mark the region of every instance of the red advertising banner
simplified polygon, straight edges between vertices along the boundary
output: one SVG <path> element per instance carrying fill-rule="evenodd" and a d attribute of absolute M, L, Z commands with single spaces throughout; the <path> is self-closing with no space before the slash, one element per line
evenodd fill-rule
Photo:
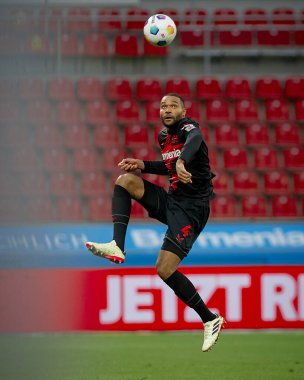
<path fill-rule="evenodd" d="M 113 330 L 129 331 L 134 330 L 170 330 L 201 329 L 202 325 L 195 312 L 178 300 L 172 290 L 158 277 L 153 268 L 117 268 L 100 270 L 74 269 L 17 269 L 0 271 L 0 332 L 48 331 Z M 304 328 L 304 266 L 234 266 L 232 267 L 185 267 L 181 269 L 191 280 L 209 307 L 224 316 L 228 323 L 227 328 L 237 329 L 286 328 Z"/>

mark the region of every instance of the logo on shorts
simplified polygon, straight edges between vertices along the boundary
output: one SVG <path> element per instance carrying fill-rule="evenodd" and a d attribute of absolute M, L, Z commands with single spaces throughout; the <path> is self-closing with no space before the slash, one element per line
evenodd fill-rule
<path fill-rule="evenodd" d="M 180 243 L 181 242 L 187 237 L 190 235 L 191 225 L 188 225 L 184 226 L 181 230 L 182 237 L 180 234 L 177 235 L 177 239 Z"/>

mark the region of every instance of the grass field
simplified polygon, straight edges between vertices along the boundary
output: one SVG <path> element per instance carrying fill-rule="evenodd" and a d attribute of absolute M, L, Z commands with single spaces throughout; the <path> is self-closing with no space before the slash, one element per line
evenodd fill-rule
<path fill-rule="evenodd" d="M 300 380 L 304 379 L 304 332 L 266 332 L 242 333 L 223 332 L 218 343 L 209 353 L 201 352 L 202 335 L 198 332 L 164 333 L 110 333 L 35 335 L 0 335 L 0 378 L 4 380 L 100 380 L 203 380 Z"/>

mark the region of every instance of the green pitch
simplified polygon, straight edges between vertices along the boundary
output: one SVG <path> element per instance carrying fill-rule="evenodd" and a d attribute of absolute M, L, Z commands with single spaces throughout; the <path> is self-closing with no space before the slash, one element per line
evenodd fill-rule
<path fill-rule="evenodd" d="M 39 335 L 0 335 L 0 378 L 4 380 L 105 380 L 216 380 L 299 380 L 304 379 L 304 332 L 280 332 L 266 333 L 262 332 L 246 333 L 223 332 L 213 350 L 207 353 L 201 352 L 202 334 L 195 332 L 172 333 L 110 333 Z"/>

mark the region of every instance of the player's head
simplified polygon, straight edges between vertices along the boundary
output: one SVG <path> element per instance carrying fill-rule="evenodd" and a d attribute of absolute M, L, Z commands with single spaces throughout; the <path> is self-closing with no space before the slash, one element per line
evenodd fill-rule
<path fill-rule="evenodd" d="M 167 127 L 171 126 L 180 120 L 185 117 L 186 111 L 184 102 L 183 98 L 179 95 L 175 93 L 169 93 L 164 95 L 160 103 L 160 117 L 163 124 Z"/>

